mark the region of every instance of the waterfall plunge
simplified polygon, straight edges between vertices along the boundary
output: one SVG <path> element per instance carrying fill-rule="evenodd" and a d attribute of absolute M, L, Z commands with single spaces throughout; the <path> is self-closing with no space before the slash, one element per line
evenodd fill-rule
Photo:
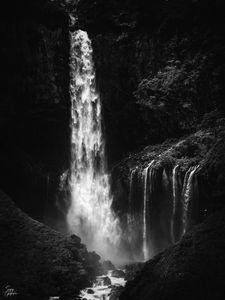
<path fill-rule="evenodd" d="M 175 216 L 176 212 L 177 200 L 178 194 L 177 196 L 178 189 L 178 185 L 177 178 L 178 174 L 177 173 L 179 165 L 175 165 L 172 172 L 172 185 L 173 203 L 172 210 L 171 227 L 171 237 L 172 243 L 175 243 L 174 228 Z"/>
<path fill-rule="evenodd" d="M 143 178 L 144 188 L 143 207 L 143 251 L 144 261 L 146 261 L 149 257 L 147 241 L 147 233 L 148 227 L 147 220 L 150 212 L 149 211 L 149 201 L 148 184 L 147 186 L 148 182 L 149 168 L 150 170 L 150 177 L 149 175 L 150 181 L 150 189 L 151 187 L 151 173 L 152 169 L 151 168 L 154 162 L 154 159 L 143 171 Z"/>
<path fill-rule="evenodd" d="M 185 183 L 183 189 L 183 206 L 184 204 L 183 211 L 183 234 L 185 234 L 188 228 L 189 224 L 189 219 L 188 221 L 189 213 L 189 208 L 190 202 L 193 196 L 192 194 L 194 193 L 193 188 L 194 190 L 193 179 L 195 174 L 199 167 L 198 165 L 194 167 L 191 167 L 187 172 L 185 176 Z"/>
<path fill-rule="evenodd" d="M 133 219 L 132 202 L 132 196 L 133 182 L 134 176 L 137 169 L 135 168 L 136 169 L 132 169 L 130 173 L 129 188 L 128 206 L 128 214 L 127 219 L 128 217 L 128 222 L 129 226 L 132 226 Z"/>
<path fill-rule="evenodd" d="M 70 86 L 71 102 L 71 173 L 70 177 L 71 203 L 67 217 L 68 224 L 71 231 L 80 236 L 89 249 L 95 250 L 102 255 L 109 257 L 118 239 L 119 235 L 117 221 L 114 217 L 111 208 L 112 199 L 110 195 L 109 177 L 106 172 L 105 160 L 104 141 L 102 133 L 101 106 L 100 97 L 96 91 L 95 80 L 95 74 L 92 56 L 92 49 L 91 42 L 86 32 L 79 30 L 71 34 L 71 50 L 70 54 L 71 78 Z"/>
<path fill-rule="evenodd" d="M 129 179 L 129 185 L 128 202 L 126 239 L 129 249 L 132 253 L 134 260 L 146 260 L 150 258 L 155 254 L 180 240 L 187 230 L 197 223 L 198 191 L 198 186 L 196 173 L 200 166 L 192 166 L 184 173 L 179 164 L 174 165 L 172 169 L 166 168 L 157 168 L 157 160 L 152 160 L 144 169 L 136 167 L 131 169 Z"/>

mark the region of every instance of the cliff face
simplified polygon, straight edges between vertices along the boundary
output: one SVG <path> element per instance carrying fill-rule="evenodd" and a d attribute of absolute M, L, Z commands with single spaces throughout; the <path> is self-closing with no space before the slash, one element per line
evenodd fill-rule
<path fill-rule="evenodd" d="M 7 2 L 6 9 L 1 11 L 1 24 L 0 28 L 2 40 L 1 55 L 1 76 L 0 131 L 1 139 L 0 160 L 1 170 L 0 175 L 1 187 L 13 197 L 19 206 L 35 218 L 46 222 L 52 225 L 51 219 L 59 220 L 61 218 L 55 206 L 56 196 L 60 175 L 68 167 L 70 153 L 69 149 L 70 133 L 69 125 L 70 115 L 69 84 L 69 21 L 68 12 L 73 9 L 74 1 L 69 1 L 67 6 L 61 1 L 30 1 L 24 0 L 16 3 Z"/>
<path fill-rule="evenodd" d="M 145 264 L 144 268 L 136 275 L 135 279 L 127 283 L 124 291 L 119 299 L 123 300 L 130 299 L 128 300 L 150 299 L 154 300 L 179 299 L 222 299 L 225 291 L 223 282 L 225 274 L 224 269 L 225 260 L 224 259 L 224 250 L 225 246 L 224 241 L 225 227 L 224 211 L 214 215 L 202 224 L 197 226 L 178 243 L 159 254 Z"/>
<path fill-rule="evenodd" d="M 137 257 L 141 255 L 143 251 L 143 233 L 145 230 L 150 238 L 146 240 L 147 247 L 150 251 L 148 257 L 152 256 L 180 239 L 185 232 L 190 230 L 194 224 L 202 222 L 207 216 L 220 209 L 224 206 L 224 184 L 225 172 L 224 163 L 225 159 L 224 154 L 224 136 L 225 132 L 224 123 L 224 118 L 220 119 L 217 114 L 208 116 L 209 119 L 201 124 L 201 128 L 195 133 L 179 139 L 168 140 L 161 144 L 145 147 L 142 151 L 132 154 L 114 167 L 112 173 L 112 189 L 114 196 L 113 207 L 120 219 L 124 233 L 124 246 L 128 252 L 130 247 L 131 253 L 136 251 Z M 132 240 L 128 240 L 131 234 Z M 140 245 L 139 248 L 134 245 Z M 211 124 L 215 122 L 214 126 Z"/>

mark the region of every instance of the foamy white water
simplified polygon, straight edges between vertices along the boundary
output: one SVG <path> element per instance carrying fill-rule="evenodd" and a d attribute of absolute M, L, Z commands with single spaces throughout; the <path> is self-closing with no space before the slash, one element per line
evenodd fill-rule
<path fill-rule="evenodd" d="M 111 284 L 109 285 L 104 284 L 104 278 L 107 276 L 98 276 L 92 287 L 88 288 L 85 289 L 81 291 L 80 296 L 81 299 L 90 300 L 109 300 L 110 296 L 111 295 L 113 286 L 116 287 L 120 286 L 124 287 L 126 283 L 125 279 L 123 278 L 113 277 L 112 275 L 112 271 L 109 271 L 107 275 L 111 282 Z M 92 293 L 89 292 L 91 289 Z"/>
<path fill-rule="evenodd" d="M 193 184 L 193 179 L 195 174 L 199 167 L 198 165 L 194 167 L 191 167 L 187 172 L 187 178 L 185 174 L 184 192 L 183 197 L 184 197 L 183 202 L 184 200 L 183 223 L 183 234 L 185 234 L 187 230 L 188 224 L 188 217 L 189 203 L 191 200 L 194 185 Z"/>
<path fill-rule="evenodd" d="M 143 254 L 145 262 L 149 257 L 149 254 L 147 242 L 147 218 L 149 214 L 148 206 L 148 185 L 147 187 L 148 180 L 148 176 L 149 168 L 151 168 L 154 162 L 154 159 L 143 171 L 144 192 L 143 203 Z M 151 175 L 150 177 L 150 189 L 151 187 Z"/>
<path fill-rule="evenodd" d="M 172 172 L 172 184 L 173 202 L 172 212 L 171 225 L 171 237 L 172 243 L 175 243 L 174 230 L 174 220 L 176 212 L 177 198 L 177 188 L 178 190 L 177 184 L 178 186 L 177 179 L 177 172 L 179 165 L 175 165 Z"/>
<path fill-rule="evenodd" d="M 94 66 L 92 56 L 92 47 L 91 42 L 86 32 L 79 30 L 70 34 L 71 46 L 70 56 L 71 76 L 70 88 L 71 100 L 71 173 L 70 177 L 71 199 L 71 205 L 67 217 L 68 224 L 72 232 L 80 236 L 89 249 L 95 250 L 103 256 L 110 257 L 119 238 L 119 231 L 117 221 L 111 210 L 112 197 L 110 195 L 109 177 L 106 171 L 104 141 L 102 131 L 102 122 L 101 103 L 100 98 L 96 90 Z"/>
<path fill-rule="evenodd" d="M 129 189 L 128 206 L 128 223 L 131 227 L 133 221 L 133 217 L 132 204 L 132 196 L 133 180 L 134 176 L 137 169 L 135 168 L 131 170 L 130 174 Z"/>

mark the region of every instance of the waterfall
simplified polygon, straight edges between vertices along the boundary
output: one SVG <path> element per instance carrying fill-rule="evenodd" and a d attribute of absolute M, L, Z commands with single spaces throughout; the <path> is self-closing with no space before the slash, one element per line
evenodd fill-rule
<path fill-rule="evenodd" d="M 148 199 L 149 201 L 148 187 L 147 182 L 148 184 L 148 177 L 149 167 L 150 169 L 154 162 L 154 159 L 143 171 L 143 179 L 144 187 L 143 206 L 143 252 L 144 260 L 146 261 L 148 258 L 148 254 L 147 235 L 147 219 L 149 215 L 149 206 Z M 150 182 L 150 187 L 151 185 L 151 180 Z"/>
<path fill-rule="evenodd" d="M 110 191 L 109 177 L 107 173 L 104 140 L 102 128 L 102 112 L 100 98 L 96 90 L 94 65 L 92 57 L 92 47 L 91 42 L 86 32 L 79 30 L 71 34 L 71 49 L 70 56 L 71 78 L 70 84 L 71 106 L 71 165 L 69 174 L 70 198 L 70 205 L 67 216 L 68 224 L 70 231 L 80 236 L 90 250 L 95 250 L 104 257 L 111 258 L 116 256 L 116 249 L 122 235 L 118 222 L 111 209 L 112 199 Z M 175 233 L 175 228 L 181 228 L 184 235 L 189 225 L 190 206 L 193 201 L 194 183 L 193 179 L 198 166 L 189 168 L 184 177 L 182 193 L 180 193 L 181 179 L 178 165 L 174 166 L 172 173 L 172 182 L 167 169 L 160 171 L 153 169 L 154 159 L 143 169 L 134 168 L 130 172 L 129 186 L 127 204 L 127 229 L 125 240 L 134 253 L 138 253 L 146 260 L 150 257 L 150 247 L 153 254 L 176 240 Z M 153 178 L 155 183 L 153 192 Z M 163 176 L 160 182 L 159 176 Z M 180 217 L 176 217 L 179 213 Z"/>
<path fill-rule="evenodd" d="M 71 78 L 70 86 L 71 104 L 71 162 L 70 179 L 71 201 L 70 207 L 68 212 L 67 219 L 70 230 L 80 236 L 89 249 L 95 250 L 103 256 L 107 253 L 109 257 L 109 252 L 118 239 L 119 234 L 117 221 L 114 217 L 111 208 L 112 199 L 110 193 L 109 177 L 106 171 L 104 141 L 102 132 L 101 105 L 100 98 L 96 90 L 95 81 L 95 74 L 92 56 L 92 47 L 91 42 L 86 32 L 79 30 L 70 34 L 71 44 L 70 56 Z"/>
<path fill-rule="evenodd" d="M 172 184 L 173 202 L 172 210 L 171 227 L 171 237 L 172 243 L 175 243 L 174 227 L 175 219 L 176 210 L 177 202 L 177 192 L 178 188 L 177 177 L 177 172 L 179 165 L 175 165 L 172 172 Z"/>
<path fill-rule="evenodd" d="M 194 166 L 196 167 L 192 167 L 186 172 L 184 181 L 183 190 L 183 234 L 185 234 L 188 228 L 188 220 L 189 208 L 190 202 L 193 196 L 193 180 L 195 173 L 199 167 L 200 166 Z"/>
<path fill-rule="evenodd" d="M 200 166 L 191 167 L 183 174 L 181 164 L 175 164 L 172 168 L 168 167 L 159 166 L 155 164 L 156 160 L 152 160 L 147 166 L 140 168 L 137 167 L 130 169 L 126 202 L 126 216 L 123 228 L 124 249 L 130 254 L 131 259 L 138 260 L 146 260 L 172 244 L 180 240 L 182 236 L 190 227 L 198 222 L 198 185 L 196 172 Z"/>
<path fill-rule="evenodd" d="M 128 205 L 128 226 L 132 223 L 133 219 L 132 203 L 132 199 L 133 185 L 133 181 L 135 173 L 137 169 L 135 168 L 131 170 L 130 175 L 129 184 L 129 188 Z"/>

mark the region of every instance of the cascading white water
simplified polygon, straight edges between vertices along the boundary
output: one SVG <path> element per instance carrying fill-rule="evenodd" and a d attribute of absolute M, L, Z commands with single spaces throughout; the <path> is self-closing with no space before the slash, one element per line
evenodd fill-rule
<path fill-rule="evenodd" d="M 195 174 L 199 167 L 200 166 L 194 166 L 196 167 L 192 167 L 186 172 L 185 177 L 183 189 L 183 206 L 184 204 L 183 211 L 183 234 L 185 234 L 187 230 L 188 224 L 188 215 L 189 203 L 190 203 L 193 191 L 193 179 Z"/>
<path fill-rule="evenodd" d="M 108 271 L 108 272 L 107 276 L 103 275 L 104 276 L 98 276 L 92 286 L 81 291 L 80 296 L 79 294 L 79 299 L 84 300 L 102 300 L 117 299 L 113 293 L 113 287 L 124 287 L 127 281 L 123 278 L 114 277 L 112 271 Z M 112 284 L 107 283 L 106 285 L 105 279 L 108 279 L 111 283 Z"/>
<path fill-rule="evenodd" d="M 79 30 L 70 34 L 71 42 L 70 60 L 71 72 L 70 92 L 71 96 L 71 171 L 70 179 L 71 197 L 71 203 L 67 217 L 69 228 L 75 233 L 81 237 L 83 242 L 91 249 L 95 250 L 102 255 L 106 254 L 110 257 L 111 246 L 117 242 L 119 234 L 117 221 L 114 217 L 111 208 L 112 199 L 110 193 L 109 177 L 106 171 L 105 158 L 104 141 L 102 131 L 101 106 L 100 98 L 96 90 L 95 81 L 95 74 L 92 56 L 92 47 L 91 42 L 86 32 Z"/>
<path fill-rule="evenodd" d="M 130 173 L 129 188 L 128 206 L 128 224 L 131 224 L 133 220 L 131 219 L 133 219 L 132 210 L 132 195 L 133 181 L 135 173 L 137 169 L 135 168 L 133 169 L 132 169 Z"/>
<path fill-rule="evenodd" d="M 174 222 L 176 210 L 177 200 L 177 173 L 179 165 L 175 165 L 172 172 L 172 184 L 173 202 L 172 212 L 171 225 L 171 237 L 172 243 L 175 243 L 174 230 Z"/>
<path fill-rule="evenodd" d="M 148 259 L 149 255 L 148 251 L 147 238 L 147 219 L 149 215 L 149 207 L 148 202 L 149 198 L 148 191 L 148 187 L 147 182 L 148 184 L 148 178 L 149 168 L 151 168 L 154 162 L 154 159 L 143 171 L 144 192 L 143 203 L 143 254 L 145 262 Z M 150 184 L 151 186 L 151 181 Z"/>

